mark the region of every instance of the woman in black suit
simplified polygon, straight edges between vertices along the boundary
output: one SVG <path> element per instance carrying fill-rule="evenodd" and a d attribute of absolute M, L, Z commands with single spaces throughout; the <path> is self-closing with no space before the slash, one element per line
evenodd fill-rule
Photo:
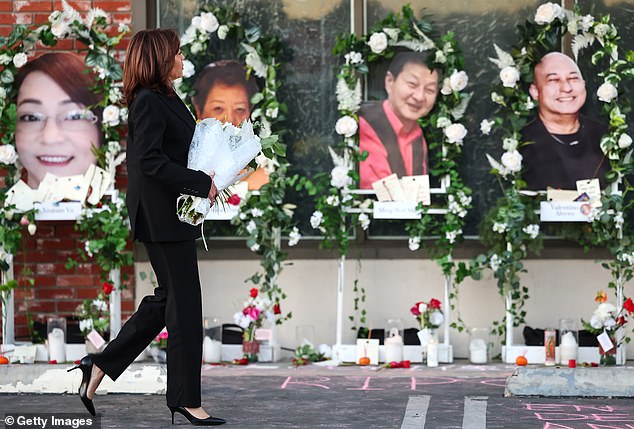
<path fill-rule="evenodd" d="M 128 188 L 127 202 L 133 238 L 143 242 L 159 283 L 153 295 L 144 297 L 136 312 L 122 328 L 119 334 L 101 354 L 85 356 L 76 368 L 81 368 L 83 376 L 79 391 L 82 401 L 91 414 L 95 415 L 93 396 L 105 373 L 114 381 L 166 325 L 169 335 L 167 355 L 167 404 L 172 414 L 172 424 L 176 411 L 186 417 L 192 424 L 207 426 L 224 424 L 225 420 L 209 416 L 201 406 L 202 306 L 195 240 L 200 237 L 200 229 L 178 221 L 176 213 L 176 199 L 181 194 L 208 197 L 211 205 L 218 195 L 212 174 L 186 168 L 189 148 L 196 124 L 195 120 L 173 89 L 172 81 L 182 76 L 183 59 L 179 47 L 179 36 L 172 30 L 157 29 L 140 31 L 133 37 L 127 50 L 124 67 L 123 92 L 129 107 L 127 151 Z"/>

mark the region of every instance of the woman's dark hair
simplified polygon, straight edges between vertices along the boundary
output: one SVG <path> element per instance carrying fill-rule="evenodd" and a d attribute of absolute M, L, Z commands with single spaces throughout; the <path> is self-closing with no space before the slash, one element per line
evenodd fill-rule
<path fill-rule="evenodd" d="M 138 91 L 142 88 L 146 88 L 168 94 L 174 94 L 170 77 L 171 71 L 180 48 L 180 41 L 177 33 L 171 29 L 154 29 L 152 30 L 143 30 L 136 33 L 131 40 L 126 52 L 126 56 L 123 69 L 123 94 L 128 105 L 132 102 Z"/>
<path fill-rule="evenodd" d="M 192 98 L 193 103 L 199 112 L 203 112 L 208 95 L 213 87 L 218 84 L 229 86 L 241 86 L 246 90 L 249 101 L 249 106 L 251 110 L 251 98 L 260 90 L 252 73 L 248 75 L 246 66 L 240 62 L 233 60 L 221 60 L 209 64 L 198 73 L 194 84 L 195 92 Z"/>
<path fill-rule="evenodd" d="M 103 109 L 97 105 L 101 100 L 101 96 L 93 91 L 97 78 L 90 68 L 86 66 L 83 60 L 79 55 L 72 53 L 46 53 L 30 61 L 19 70 L 14 83 L 17 92 L 19 93 L 21 86 L 28 75 L 34 72 L 40 72 L 45 74 L 53 80 L 66 93 L 72 101 L 85 106 L 91 110 L 99 119 L 98 123 L 101 123 Z M 100 144 L 104 143 L 104 137 L 100 131 Z"/>

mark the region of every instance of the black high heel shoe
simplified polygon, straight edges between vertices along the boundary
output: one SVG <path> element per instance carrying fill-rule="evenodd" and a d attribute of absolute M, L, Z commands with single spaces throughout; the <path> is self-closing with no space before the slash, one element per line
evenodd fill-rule
<path fill-rule="evenodd" d="M 79 364 L 74 367 L 67 370 L 67 372 L 74 370 L 79 368 L 82 373 L 82 380 L 78 392 L 82 402 L 92 416 L 96 416 L 95 409 L 92 400 L 87 397 L 87 390 L 88 386 L 91 376 L 93 365 L 92 360 L 90 356 L 86 356 L 81 359 Z"/>
<path fill-rule="evenodd" d="M 172 424 L 174 424 L 174 414 L 177 412 L 181 414 L 188 419 L 191 424 L 195 426 L 212 426 L 221 425 L 227 422 L 223 419 L 210 416 L 210 417 L 204 419 L 200 419 L 192 415 L 188 410 L 183 407 L 173 407 L 169 406 L 172 416 Z"/>

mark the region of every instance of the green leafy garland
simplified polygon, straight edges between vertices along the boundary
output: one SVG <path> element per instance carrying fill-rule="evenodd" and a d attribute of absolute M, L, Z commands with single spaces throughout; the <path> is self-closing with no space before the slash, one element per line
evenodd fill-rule
<path fill-rule="evenodd" d="M 525 311 L 523 307 L 528 297 L 528 289 L 521 284 L 519 274 L 526 271 L 522 262 L 529 250 L 538 251 L 541 247 L 539 219 L 536 211 L 539 207 L 538 199 L 521 192 L 526 186 L 521 176 L 521 156 L 517 150 L 522 144 L 520 131 L 534 114 L 535 105 L 528 92 L 534 67 L 545 53 L 558 50 L 559 40 L 569 34 L 572 38 L 572 50 L 575 56 L 583 49 L 593 48 L 592 63 L 601 70 L 596 75 L 604 79 L 597 91 L 598 99 L 603 102 L 602 111 L 610 120 L 608 133 L 601 139 L 601 148 L 610 161 L 611 171 L 605 175 L 608 182 L 622 181 L 622 192 L 612 193 L 609 186 L 602 193 L 602 207 L 592 213 L 592 228 L 584 230 L 583 244 L 607 247 L 613 256 L 611 261 L 603 264 L 611 273 L 613 280 L 609 285 L 616 290 L 616 282 L 623 282 L 632 278 L 632 264 L 634 260 L 634 246 L 630 239 L 632 230 L 625 231 L 624 219 L 632 212 L 633 207 L 629 193 L 633 190 L 626 176 L 633 171 L 631 142 L 625 115 L 631 108 L 630 103 L 617 96 L 626 80 L 634 76 L 634 54 L 631 50 L 624 55 L 618 48 L 619 36 L 608 15 L 597 18 L 590 15 L 582 15 L 578 7 L 571 11 L 553 3 L 545 3 L 536 10 L 534 22 L 528 21 L 519 28 L 520 42 L 507 53 L 496 45 L 496 58 L 490 59 L 499 67 L 501 84 L 494 87 L 491 98 L 498 107 L 498 115 L 480 122 L 483 135 L 489 135 L 492 130 L 499 130 L 504 151 L 500 161 L 487 155 L 494 174 L 498 177 L 503 194 L 483 222 L 481 235 L 489 250 L 486 255 L 479 255 L 472 266 L 474 276 L 479 277 L 478 269 L 490 268 L 498 282 L 499 293 L 505 298 L 510 293 L 515 327 L 524 322 Z M 503 322 L 494 322 L 501 336 L 505 330 Z"/>
<path fill-rule="evenodd" d="M 186 59 L 184 63 L 184 76 L 177 89 L 192 107 L 191 97 L 195 94 L 194 83 L 195 71 L 203 68 L 209 63 L 218 59 L 207 47 L 212 37 L 221 40 L 238 40 L 238 58 L 246 64 L 249 72 L 264 80 L 264 87 L 250 100 L 254 108 L 250 116 L 258 127 L 264 154 L 257 159 L 259 166 L 265 169 L 270 181 L 240 203 L 240 213 L 230 221 L 238 227 L 238 233 L 247 237 L 246 244 L 249 249 L 259 255 L 263 273 L 257 272 L 247 279 L 258 286 L 261 291 L 266 294 L 279 315 L 280 303 L 286 296 L 278 284 L 278 278 L 288 254 L 281 249 L 281 236 L 289 236 L 289 246 L 295 245 L 301 236 L 293 221 L 294 205 L 284 203 L 287 189 L 294 181 L 287 176 L 286 146 L 277 139 L 286 132 L 282 126 L 287 110 L 286 105 L 278 100 L 277 92 L 280 85 L 277 75 L 281 65 L 278 59 L 282 56 L 282 45 L 278 38 L 262 34 L 258 27 L 246 27 L 234 9 L 218 6 L 204 5 L 181 38 L 181 49 Z M 275 318 L 278 324 L 291 317 L 291 312 Z"/>
<path fill-rule="evenodd" d="M 0 267 L 4 273 L 9 269 L 10 259 L 20 248 L 22 226 L 27 226 L 30 235 L 36 234 L 35 210 L 31 209 L 23 213 L 17 213 L 14 205 L 5 205 L 8 189 L 20 179 L 21 168 L 15 147 L 15 130 L 17 118 L 17 89 L 13 85 L 18 70 L 28 62 L 28 53 L 35 49 L 37 43 L 52 47 L 60 40 L 74 39 L 87 46 L 85 65 L 99 76 L 99 84 L 92 89 L 103 97 L 97 106 L 103 108 L 103 118 L 101 129 L 107 143 L 95 150 L 99 166 L 113 174 L 117 164 L 121 162 L 120 129 L 127 116 L 127 110 L 120 105 L 122 95 L 120 90 L 121 68 L 113 55 L 113 50 L 129 30 L 127 26 L 121 23 L 114 33 L 108 26 L 108 14 L 99 9 L 91 9 L 83 17 L 63 0 L 61 9 L 50 14 L 49 22 L 34 28 L 28 28 L 23 25 L 16 25 L 8 37 L 0 37 L 0 64 L 2 68 L 0 75 L 0 121 L 3 131 L 0 140 L 0 163 L 7 173 L 4 179 L 4 187 L 0 189 Z M 95 228 L 82 228 L 80 240 L 98 242 L 101 231 L 96 225 Z M 131 263 L 131 254 L 113 256 L 113 260 L 101 261 L 102 269 L 119 265 L 122 259 L 127 264 Z M 130 233 L 124 226 L 124 221 L 117 216 L 110 222 L 119 222 L 120 236 L 124 240 Z M 16 287 L 16 281 L 1 286 L 2 291 L 7 292 Z M 92 210 L 87 205 L 84 210 Z"/>

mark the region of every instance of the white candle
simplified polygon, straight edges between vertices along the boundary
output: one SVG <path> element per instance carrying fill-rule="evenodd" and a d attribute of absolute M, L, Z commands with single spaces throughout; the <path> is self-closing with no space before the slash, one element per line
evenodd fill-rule
<path fill-rule="evenodd" d="M 403 345 L 399 343 L 386 342 L 385 347 L 385 362 L 389 363 L 390 362 L 401 362 L 403 359 Z"/>
<path fill-rule="evenodd" d="M 203 361 L 206 363 L 221 363 L 221 355 L 222 345 L 220 341 L 213 340 L 206 336 L 203 342 Z"/>
<path fill-rule="evenodd" d="M 568 365 L 569 360 L 577 360 L 577 354 L 578 346 L 575 338 L 573 332 L 566 332 L 561 338 L 561 342 L 559 347 L 560 353 L 560 360 L 562 364 Z"/>
<path fill-rule="evenodd" d="M 479 338 L 475 338 L 470 341 L 469 349 L 470 353 L 470 362 L 476 364 L 483 364 L 487 363 L 487 347 L 486 343 L 483 339 Z"/>
<path fill-rule="evenodd" d="M 427 367 L 438 367 L 438 344 L 435 338 L 432 335 L 427 342 Z"/>
<path fill-rule="evenodd" d="M 66 361 L 64 332 L 61 328 L 54 328 L 49 333 L 47 338 L 48 342 L 49 360 L 54 360 L 61 363 Z"/>

